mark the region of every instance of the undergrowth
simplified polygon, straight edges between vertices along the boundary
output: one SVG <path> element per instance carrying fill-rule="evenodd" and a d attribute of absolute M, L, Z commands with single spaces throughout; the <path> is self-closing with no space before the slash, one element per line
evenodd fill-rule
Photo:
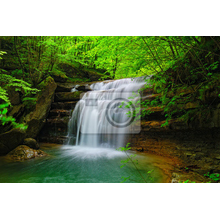
<path fill-rule="evenodd" d="M 168 68 L 166 71 L 158 73 L 150 78 L 150 84 L 146 85 L 146 87 L 140 90 L 140 92 L 148 89 L 152 89 L 152 84 L 153 86 L 154 94 L 160 94 L 152 100 L 146 100 L 141 103 L 142 107 L 145 107 L 145 110 L 142 110 L 142 117 L 146 117 L 152 113 L 149 107 L 161 107 L 165 113 L 166 120 L 162 127 L 169 125 L 169 120 L 174 119 L 187 123 L 197 119 L 207 121 L 211 116 L 212 108 L 216 108 L 220 101 L 220 67 L 219 63 L 220 61 L 219 56 L 209 52 L 205 53 L 200 51 L 195 51 L 192 49 L 187 55 L 174 63 L 172 67 Z M 215 54 L 219 53 L 216 48 Z"/>

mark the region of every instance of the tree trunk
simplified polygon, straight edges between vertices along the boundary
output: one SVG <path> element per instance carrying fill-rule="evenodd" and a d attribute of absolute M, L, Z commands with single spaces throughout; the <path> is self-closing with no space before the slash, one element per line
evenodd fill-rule
<path fill-rule="evenodd" d="M 142 38 L 143 40 L 147 46 L 151 53 L 154 59 L 157 63 L 161 70 L 162 72 L 163 70 L 158 61 L 151 49 L 145 40 L 143 36 Z"/>
<path fill-rule="evenodd" d="M 172 52 L 174 60 L 175 59 L 176 59 L 175 53 L 172 46 L 170 42 L 168 42 L 169 44 L 169 46 Z"/>
<path fill-rule="evenodd" d="M 22 70 L 23 76 L 23 80 L 25 78 L 25 74 L 24 67 L 20 58 L 17 48 L 17 36 L 14 36 L 14 46 L 16 54 L 17 55 L 21 70 Z"/>

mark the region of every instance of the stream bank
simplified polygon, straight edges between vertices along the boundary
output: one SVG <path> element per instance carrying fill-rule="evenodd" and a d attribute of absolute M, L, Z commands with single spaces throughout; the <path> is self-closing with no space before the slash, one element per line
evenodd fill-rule
<path fill-rule="evenodd" d="M 196 130 L 188 129 L 185 130 L 171 129 L 171 127 L 161 128 L 162 122 L 154 121 L 142 121 L 142 129 L 139 135 L 131 135 L 130 140 L 131 145 L 131 149 L 141 152 L 146 152 L 155 155 L 159 155 L 170 160 L 174 161 L 173 165 L 173 169 L 170 170 L 170 174 L 173 182 L 183 182 L 187 180 L 198 182 L 209 182 L 211 179 L 204 177 L 204 174 L 211 173 L 220 173 L 220 150 L 219 143 L 220 139 L 219 134 L 220 130 L 219 128 L 207 129 L 200 129 Z"/>

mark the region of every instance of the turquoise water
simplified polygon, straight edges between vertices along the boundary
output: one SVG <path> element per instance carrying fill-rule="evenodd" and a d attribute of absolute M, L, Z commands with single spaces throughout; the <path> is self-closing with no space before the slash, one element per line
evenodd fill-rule
<path fill-rule="evenodd" d="M 122 165 L 121 161 L 127 159 L 125 152 L 121 152 L 110 148 L 97 148 L 70 146 L 46 146 L 46 145 L 40 148 L 50 155 L 49 156 L 27 160 L 22 162 L 12 162 L 6 161 L 4 157 L 0 157 L 0 182 L 9 183 L 120 183 L 123 179 L 123 177 L 131 177 L 125 182 L 130 183 L 155 182 L 163 182 L 165 177 L 165 176 L 161 170 L 153 165 L 151 159 L 143 155 L 138 155 L 133 159 L 138 161 L 137 166 L 142 175 L 137 171 L 133 164 L 129 163 L 121 169 L 120 166 Z M 153 170 L 150 175 L 147 172 Z"/>

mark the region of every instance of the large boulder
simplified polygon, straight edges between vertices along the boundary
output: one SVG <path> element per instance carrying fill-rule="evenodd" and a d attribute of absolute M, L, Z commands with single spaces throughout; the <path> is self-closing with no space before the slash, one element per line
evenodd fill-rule
<path fill-rule="evenodd" d="M 55 81 L 56 82 L 65 83 L 66 82 L 68 78 L 64 72 L 54 69 L 53 72 L 50 73 L 50 74 Z"/>
<path fill-rule="evenodd" d="M 88 69 L 84 67 L 78 63 L 71 64 L 63 63 L 59 63 L 57 67 L 69 77 L 75 79 L 80 78 L 80 79 L 84 78 L 90 81 L 97 81 L 99 80 L 107 74 L 102 73 L 106 71 L 94 69 Z M 107 79 L 111 79 L 109 76 Z"/>
<path fill-rule="evenodd" d="M 21 145 L 17 147 L 16 148 L 6 155 L 6 159 L 8 159 L 14 161 L 21 161 L 34 158 L 37 157 L 41 157 L 47 155 L 46 153 L 40 150 L 36 150 L 29 147 L 25 145 Z"/>
<path fill-rule="evenodd" d="M 33 149 L 39 149 L 39 145 L 35 139 L 31 138 L 28 138 L 24 139 L 24 143 L 23 141 L 24 145 L 25 145 Z"/>
<path fill-rule="evenodd" d="M 71 78 L 80 77 L 78 76 L 82 77 L 86 77 L 88 76 L 86 72 L 85 74 L 85 72 L 81 70 L 80 66 L 65 63 L 62 63 L 58 64 L 58 68 L 62 71 L 65 72 L 66 75 Z"/>
<path fill-rule="evenodd" d="M 67 83 L 61 83 L 57 82 L 57 85 L 56 92 L 70 92 L 73 87 L 73 84 Z"/>
<path fill-rule="evenodd" d="M 51 107 L 51 103 L 53 102 L 54 96 L 55 91 L 57 86 L 53 78 L 51 77 L 47 77 L 39 86 L 40 87 L 41 91 L 38 95 L 35 109 L 27 115 L 25 117 L 24 122 L 26 122 L 28 126 L 26 133 L 26 137 L 35 138 L 37 138 L 36 137 L 43 126 L 45 124 L 46 118 L 49 112 Z"/>
<path fill-rule="evenodd" d="M 84 70 L 84 72 L 86 72 L 88 76 L 88 77 L 90 80 L 91 81 L 97 81 L 103 79 L 101 78 L 105 76 L 104 75 L 94 70 Z M 112 79 L 108 77 L 107 79 Z"/>
<path fill-rule="evenodd" d="M 2 134 L 0 134 L 0 155 L 5 155 L 15 148 L 20 144 L 22 143 L 25 137 L 25 131 L 17 128 L 18 129 L 13 129 L 9 131 Z"/>

